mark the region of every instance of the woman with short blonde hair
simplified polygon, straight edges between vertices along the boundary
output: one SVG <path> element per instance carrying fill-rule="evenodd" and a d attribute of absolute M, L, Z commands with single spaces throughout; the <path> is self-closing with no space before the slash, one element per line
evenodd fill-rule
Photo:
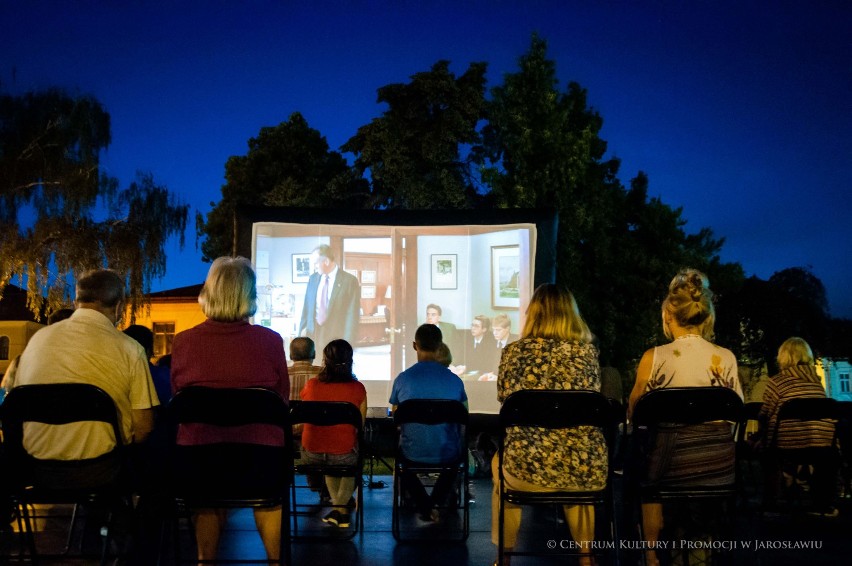
<path fill-rule="evenodd" d="M 257 306 L 256 278 L 250 262 L 244 257 L 219 257 L 213 262 L 198 299 L 200 305 L 203 312 L 209 319 L 224 322 L 232 322 L 247 319 L 256 313 Z"/>

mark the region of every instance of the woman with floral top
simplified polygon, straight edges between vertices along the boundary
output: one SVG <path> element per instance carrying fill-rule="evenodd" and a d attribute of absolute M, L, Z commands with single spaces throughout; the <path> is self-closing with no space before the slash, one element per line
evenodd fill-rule
<path fill-rule="evenodd" d="M 664 333 L 672 342 L 646 351 L 639 363 L 635 385 L 630 396 L 628 411 L 630 415 L 640 397 L 651 390 L 670 387 L 725 387 L 733 389 L 742 397 L 735 356 L 732 352 L 711 343 L 715 319 L 713 296 L 707 277 L 698 270 L 684 268 L 673 278 L 662 306 L 662 321 Z M 642 482 L 646 485 L 690 486 L 698 480 L 702 486 L 731 484 L 734 478 L 735 448 L 728 423 L 706 423 L 698 425 L 673 427 L 658 430 L 652 450 L 645 462 L 639 463 L 644 467 Z M 647 541 L 656 543 L 663 525 L 662 507 L 661 503 L 642 503 L 644 533 Z M 658 564 L 654 549 L 646 552 L 647 565 Z"/>
<path fill-rule="evenodd" d="M 600 372 L 597 349 L 592 343 L 592 334 L 581 316 L 571 293 L 552 284 L 543 284 L 536 289 L 529 305 L 521 339 L 506 346 L 502 355 L 498 373 L 498 398 L 501 403 L 513 392 L 526 389 L 547 390 L 600 390 Z M 580 491 L 600 489 L 606 485 L 608 460 L 605 441 L 601 431 L 593 426 L 567 430 L 555 430 L 533 427 L 517 427 L 508 429 L 503 460 L 503 473 L 507 488 L 526 491 Z M 586 505 L 564 506 L 565 517 L 575 541 L 589 541 L 594 539 L 594 507 Z M 504 548 L 509 551 L 514 548 L 521 519 L 521 508 L 507 503 L 504 509 Z M 498 545 L 499 523 L 499 483 L 495 479 L 492 500 L 492 541 Z M 496 455 L 492 462 L 493 477 L 497 479 L 499 462 Z"/>

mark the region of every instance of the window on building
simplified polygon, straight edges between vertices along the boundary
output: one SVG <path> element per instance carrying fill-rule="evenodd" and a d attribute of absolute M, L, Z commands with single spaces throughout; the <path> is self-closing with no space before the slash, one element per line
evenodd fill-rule
<path fill-rule="evenodd" d="M 8 336 L 0 336 L 0 360 L 8 360 L 9 358 L 10 340 Z"/>
<path fill-rule="evenodd" d="M 847 371 L 843 373 L 839 373 L 839 384 L 841 393 L 850 393 L 850 375 Z"/>
<path fill-rule="evenodd" d="M 172 349 L 172 345 L 175 333 L 175 322 L 153 322 L 154 346 L 154 356 L 158 358 L 171 353 Z"/>

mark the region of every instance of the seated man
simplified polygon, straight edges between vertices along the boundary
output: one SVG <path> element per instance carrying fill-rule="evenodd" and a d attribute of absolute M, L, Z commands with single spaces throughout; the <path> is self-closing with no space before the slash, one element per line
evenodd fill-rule
<path fill-rule="evenodd" d="M 78 281 L 76 287 L 76 309 L 70 318 L 42 329 L 33 336 L 21 356 L 16 385 L 63 383 L 88 383 L 100 387 L 114 400 L 117 409 L 123 438 L 117 440 L 126 444 L 143 442 L 153 429 L 153 410 L 159 403 L 149 369 L 149 362 L 144 348 L 132 338 L 118 331 L 115 326 L 125 311 L 124 281 L 116 272 L 101 269 L 86 273 Z M 90 422 L 57 426 L 26 422 L 24 432 L 24 447 L 33 456 L 42 460 L 74 460 L 93 459 L 108 453 L 114 448 L 111 428 L 104 423 Z M 108 470 L 99 470 L 96 461 L 91 466 L 77 469 L 73 477 L 62 475 L 62 485 L 70 487 L 99 484 L 111 478 L 98 477 L 99 473 L 112 473 Z"/>
<path fill-rule="evenodd" d="M 395 408 L 401 403 L 410 399 L 446 399 L 459 401 L 467 405 L 467 397 L 461 379 L 440 362 L 436 361 L 442 342 L 442 333 L 436 325 L 427 323 L 418 328 L 415 335 L 414 348 L 417 353 L 418 362 L 400 374 L 394 381 L 389 402 Z M 465 449 L 461 432 L 457 425 L 429 425 L 410 423 L 402 426 L 400 433 L 400 444 L 403 456 L 410 461 L 428 464 L 439 464 L 458 461 Z M 406 490 L 415 500 L 420 518 L 427 522 L 437 520 L 436 504 L 441 504 L 454 484 L 456 473 L 452 471 L 441 473 L 429 496 L 416 474 L 405 474 L 401 479 Z"/>
<path fill-rule="evenodd" d="M 429 303 L 426 309 L 426 323 L 438 326 L 442 334 L 442 339 L 451 352 L 461 352 L 461 347 L 458 339 L 459 332 L 457 328 L 454 324 L 442 320 L 443 311 L 441 306 L 433 303 Z"/>

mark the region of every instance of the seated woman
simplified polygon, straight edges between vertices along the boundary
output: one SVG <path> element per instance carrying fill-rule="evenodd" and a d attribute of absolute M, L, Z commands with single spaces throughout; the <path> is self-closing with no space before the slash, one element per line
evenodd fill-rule
<path fill-rule="evenodd" d="M 560 390 L 600 390 L 600 373 L 597 348 L 592 343 L 592 334 L 581 316 L 571 293 L 552 284 L 543 284 L 536 289 L 528 307 L 521 338 L 504 349 L 498 371 L 498 399 L 502 402 L 513 392 L 525 389 Z M 606 445 L 601 431 L 591 426 L 568 430 L 552 430 L 530 427 L 509 429 L 506 440 L 503 469 L 506 486 L 515 490 L 544 492 L 549 491 L 580 491 L 601 489 L 606 485 L 608 466 Z M 564 506 L 564 513 L 573 537 L 577 542 L 594 540 L 594 506 Z M 521 508 L 507 503 L 504 508 L 504 548 L 510 552 L 515 545 L 521 519 Z M 499 507 L 498 456 L 492 462 L 492 476 L 495 480 L 492 501 L 492 542 L 499 545 Z"/>
<path fill-rule="evenodd" d="M 638 365 L 636 381 L 629 400 L 630 416 L 636 403 L 645 393 L 659 388 L 720 386 L 733 389 L 742 397 L 734 353 L 710 342 L 713 332 L 715 315 L 709 283 L 705 275 L 695 269 L 684 269 L 673 278 L 662 306 L 662 321 L 664 333 L 673 342 L 647 350 Z M 644 485 L 658 484 L 688 486 L 700 478 L 700 485 L 725 485 L 733 482 L 735 470 L 735 447 L 728 423 L 708 423 L 694 426 L 672 427 L 658 431 L 647 461 L 638 463 L 642 467 L 641 480 Z M 644 531 L 647 542 L 656 543 L 663 525 L 662 504 L 650 502 L 642 505 Z M 650 549 L 646 554 L 647 563 L 651 565 L 659 563 L 655 551 Z"/>
<path fill-rule="evenodd" d="M 362 420 L 366 418 L 367 405 L 366 389 L 352 373 L 353 357 L 353 347 L 346 341 L 339 338 L 328 343 L 323 352 L 323 368 L 317 376 L 310 379 L 300 393 L 302 401 L 347 401 L 360 409 Z M 302 433 L 302 462 L 308 464 L 355 465 L 358 460 L 356 441 L 356 432 L 353 427 L 346 425 L 337 425 L 325 427 L 305 424 Z M 349 502 L 355 489 L 355 477 L 343 477 L 325 476 L 325 482 L 334 508 L 321 520 L 342 528 L 350 525 Z"/>
<path fill-rule="evenodd" d="M 788 338 L 779 348 L 777 358 L 780 373 L 770 378 L 764 393 L 762 406 L 758 416 L 759 428 L 757 435 L 762 446 L 775 446 L 782 449 L 812 449 L 828 448 L 832 446 L 836 424 L 829 420 L 797 423 L 784 421 L 777 438 L 774 437 L 779 409 L 784 402 L 798 398 L 825 398 L 826 394 L 816 370 L 814 356 L 808 343 L 800 337 Z M 833 506 L 836 466 L 829 450 L 813 450 L 811 455 L 813 470 L 810 484 L 813 503 L 816 513 L 833 516 L 838 513 Z M 773 458 L 770 451 L 764 461 L 765 479 L 764 508 L 775 505 L 781 474 L 780 463 Z"/>
<path fill-rule="evenodd" d="M 268 328 L 249 324 L 248 320 L 256 311 L 256 276 L 248 259 L 241 257 L 220 257 L 213 262 L 198 300 L 208 320 L 174 336 L 171 372 L 172 390 L 176 393 L 183 388 L 195 385 L 224 388 L 260 387 L 276 391 L 286 402 L 289 394 L 289 380 L 282 337 Z M 264 425 L 239 427 L 239 431 L 190 424 L 179 427 L 177 438 L 178 445 L 207 445 L 226 443 L 279 447 L 285 442 L 280 428 Z M 277 483 L 285 471 L 276 469 L 266 461 L 238 461 L 224 462 L 214 458 L 199 474 L 197 485 L 218 485 L 222 482 L 239 487 L 241 482 L 250 488 Z M 216 559 L 219 537 L 227 517 L 227 509 L 197 509 L 194 518 L 199 561 Z M 254 509 L 255 522 L 270 561 L 278 561 L 280 546 L 281 513 L 280 508 Z M 248 447 L 247 454 L 256 454 L 264 450 Z"/>

